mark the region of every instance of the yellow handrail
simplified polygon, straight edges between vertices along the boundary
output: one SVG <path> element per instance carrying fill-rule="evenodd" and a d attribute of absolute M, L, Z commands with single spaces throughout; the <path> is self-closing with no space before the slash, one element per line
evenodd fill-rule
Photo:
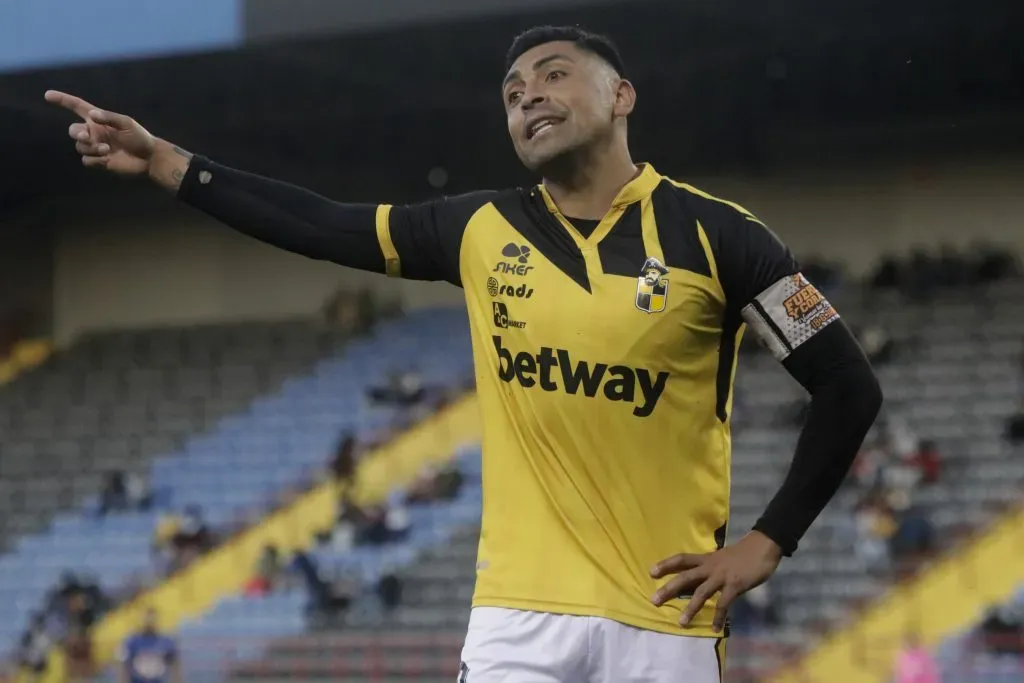
<path fill-rule="evenodd" d="M 876 683 L 889 680 L 894 658 L 909 631 L 914 631 L 924 646 L 935 647 L 950 635 L 967 628 L 977 620 L 985 607 L 1008 600 L 1024 580 L 1024 506 L 1007 514 L 957 552 L 945 556 L 912 580 L 895 587 L 870 607 L 852 624 L 836 632 L 803 657 L 797 664 L 770 679 L 770 683 L 806 683 L 810 681 L 827 681 L 831 683 Z"/>

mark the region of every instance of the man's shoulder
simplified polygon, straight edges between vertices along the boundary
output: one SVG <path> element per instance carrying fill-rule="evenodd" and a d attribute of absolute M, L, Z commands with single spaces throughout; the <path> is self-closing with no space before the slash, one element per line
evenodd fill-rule
<path fill-rule="evenodd" d="M 756 223 L 760 223 L 753 213 L 740 204 L 729 199 L 718 196 L 685 182 L 665 176 L 657 191 L 669 195 L 686 204 L 697 216 L 701 221 L 730 222 L 736 222 L 740 224 L 744 221 L 750 220 Z"/>
<path fill-rule="evenodd" d="M 505 203 L 509 200 L 527 194 L 520 188 L 509 188 L 500 190 L 478 190 L 460 194 L 444 195 L 415 204 L 406 205 L 405 209 L 412 215 L 429 218 L 438 224 L 455 228 L 464 228 L 477 213 L 486 206 Z"/>
<path fill-rule="evenodd" d="M 518 187 L 512 187 L 503 189 L 497 189 L 477 190 L 461 194 L 443 196 L 435 200 L 452 208 L 458 210 L 474 212 L 484 206 L 497 202 L 528 196 L 530 190 Z"/>

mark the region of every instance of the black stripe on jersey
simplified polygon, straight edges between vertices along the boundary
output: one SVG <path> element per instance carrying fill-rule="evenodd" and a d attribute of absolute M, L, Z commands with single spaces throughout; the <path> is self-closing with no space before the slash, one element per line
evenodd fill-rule
<path fill-rule="evenodd" d="M 727 521 L 716 530 L 715 529 L 714 536 L 717 548 L 721 549 L 725 546 L 728 523 Z"/>
<path fill-rule="evenodd" d="M 691 211 L 687 210 L 685 200 L 689 196 L 688 192 L 673 185 L 668 180 L 663 180 L 654 191 L 651 196 L 658 235 L 666 266 L 685 270 L 711 278 L 711 268 L 705 251 L 698 235 L 696 218 Z"/>
<path fill-rule="evenodd" d="M 727 309 L 722 325 L 722 329 L 719 347 L 719 359 L 716 380 L 716 414 L 720 421 L 724 422 L 728 419 L 727 406 L 732 387 L 732 375 L 735 359 L 737 334 L 742 323 L 742 316 L 737 312 Z"/>
<path fill-rule="evenodd" d="M 583 255 L 563 225 L 551 214 L 539 192 L 534 189 L 520 191 L 513 195 L 499 197 L 493 201 L 493 205 L 506 221 L 552 264 L 587 291 L 592 292 Z"/>
<path fill-rule="evenodd" d="M 724 683 L 725 679 L 725 646 L 728 633 L 727 632 L 725 637 L 717 639 L 714 647 L 719 671 L 719 678 L 720 682 Z"/>
<path fill-rule="evenodd" d="M 613 228 L 598 244 L 598 251 L 603 273 L 610 275 L 618 275 L 634 278 L 639 276 L 647 257 L 643 241 L 640 204 L 636 202 L 628 206 Z"/>

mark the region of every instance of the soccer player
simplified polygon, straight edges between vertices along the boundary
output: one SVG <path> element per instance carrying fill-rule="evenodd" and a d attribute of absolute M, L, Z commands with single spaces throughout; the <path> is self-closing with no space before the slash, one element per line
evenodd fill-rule
<path fill-rule="evenodd" d="M 618 51 L 608 39 L 573 28 L 540 27 L 515 38 L 499 92 L 513 145 L 522 162 L 542 180 L 534 187 L 472 193 L 406 206 L 342 204 L 285 183 L 234 170 L 155 137 L 130 117 L 99 109 L 74 96 L 50 91 L 45 98 L 80 115 L 69 131 L 86 166 L 148 178 L 236 230 L 289 251 L 395 277 L 448 281 L 465 289 L 483 426 L 483 514 L 474 600 L 461 666 L 461 682 L 588 683 L 720 681 L 727 609 L 736 596 L 767 580 L 835 493 L 881 404 L 880 389 L 868 362 L 831 304 L 803 277 L 789 250 L 749 211 L 633 162 L 627 143 L 627 121 L 637 100 Z M 785 482 L 752 530 L 732 546 L 724 546 L 729 518 L 731 398 L 739 341 L 748 326 L 812 396 L 810 411 Z"/>

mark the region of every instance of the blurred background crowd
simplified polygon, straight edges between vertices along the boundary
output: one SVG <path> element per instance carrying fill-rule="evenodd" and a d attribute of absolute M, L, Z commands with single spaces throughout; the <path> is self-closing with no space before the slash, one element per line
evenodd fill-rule
<path fill-rule="evenodd" d="M 0 5 L 0 142 L 7 168 L 0 210 L 0 681 L 35 683 L 118 679 L 141 683 L 346 680 L 370 683 L 454 681 L 472 590 L 480 505 L 479 433 L 468 332 L 458 290 L 446 285 L 390 281 L 279 253 L 226 230 L 150 188 L 85 173 L 65 143 L 66 118 L 41 102 L 44 89 L 61 88 L 136 117 L 157 134 L 226 163 L 305 185 L 341 200 L 400 202 L 528 181 L 508 144 L 498 94 L 504 50 L 517 31 L 540 23 L 579 23 L 617 39 L 641 99 L 629 132 L 637 154 L 665 172 L 755 210 L 797 253 L 804 269 L 853 328 L 882 380 L 887 402 L 842 490 L 778 574 L 735 605 L 728 662 L 730 681 L 1019 683 L 1024 677 L 1024 290 L 1019 255 L 1024 243 L 1024 53 L 1018 46 L 1024 6 L 990 0 L 968 7 L 950 0 L 816 3 L 788 0 L 755 9 L 739 1 L 505 0 L 371 3 L 263 0 L 189 0 L 174 8 L 147 0 L 100 0 L 78 7 L 51 0 L 7 0 Z M 738 373 L 733 419 L 733 538 L 749 528 L 781 482 L 807 409 L 806 395 L 748 335 Z"/>

